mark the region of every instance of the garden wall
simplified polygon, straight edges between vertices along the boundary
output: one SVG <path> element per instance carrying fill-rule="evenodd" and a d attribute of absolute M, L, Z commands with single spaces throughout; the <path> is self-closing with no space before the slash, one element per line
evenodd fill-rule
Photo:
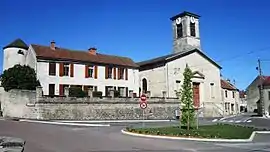
<path fill-rule="evenodd" d="M 51 120 L 55 119 L 68 120 L 114 120 L 119 119 L 123 120 L 132 119 L 143 119 L 143 113 L 139 106 L 139 98 L 92 98 L 88 97 L 84 98 L 58 97 L 48 97 L 42 96 L 42 89 L 38 87 L 36 91 L 22 90 L 10 90 L 9 92 L 5 92 L 1 87 L 0 92 L 1 107 L 4 117 L 12 117 L 32 119 L 36 119 Z M 175 110 L 179 108 L 179 103 L 178 99 L 161 99 L 148 99 L 148 106 L 145 110 L 145 115 L 144 119 L 175 119 Z"/>

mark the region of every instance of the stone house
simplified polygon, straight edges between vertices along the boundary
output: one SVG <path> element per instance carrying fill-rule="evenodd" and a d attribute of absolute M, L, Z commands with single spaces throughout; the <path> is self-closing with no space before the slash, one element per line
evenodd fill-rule
<path fill-rule="evenodd" d="M 230 83 L 230 80 L 225 80 L 221 79 L 221 88 L 222 88 L 221 92 L 222 96 L 222 100 L 224 103 L 224 115 L 228 115 L 237 114 L 240 112 L 240 95 L 239 91 L 234 85 Z"/>
<path fill-rule="evenodd" d="M 47 46 L 32 44 L 28 45 L 20 39 L 18 39 L 4 47 L 4 56 L 3 71 L 15 65 L 15 64 L 28 65 L 34 69 L 35 69 L 38 78 L 42 86 L 44 95 L 64 95 L 64 87 L 77 86 L 85 90 L 91 89 L 95 91 L 102 91 L 104 96 L 108 95 L 110 90 L 119 90 L 121 96 L 127 96 L 137 94 L 139 93 L 139 79 L 138 75 L 139 73 L 138 66 L 131 58 L 101 54 L 96 48 L 91 48 L 87 51 L 76 51 L 69 49 L 61 48 L 57 47 L 55 42 L 53 41 Z"/>
<path fill-rule="evenodd" d="M 261 114 L 262 110 L 261 108 L 260 93 L 260 89 L 261 83 L 263 88 L 262 93 L 262 97 L 264 105 L 264 109 L 267 116 L 269 116 L 270 108 L 270 76 L 257 76 L 247 88 L 246 90 L 247 100 L 247 111 L 250 112 L 255 112 L 259 114 Z"/>
<path fill-rule="evenodd" d="M 177 97 L 176 93 L 180 88 L 183 82 L 183 73 L 187 64 L 190 67 L 194 74 L 192 81 L 193 83 L 193 94 L 195 107 L 200 107 L 211 108 L 206 110 L 212 114 L 209 115 L 222 115 L 223 111 L 223 104 L 221 94 L 220 74 L 221 67 L 202 50 L 200 41 L 199 22 L 200 16 L 189 12 L 184 12 L 171 18 L 173 35 L 173 52 L 167 55 L 136 63 L 140 66 L 139 72 L 141 92 L 148 93 L 149 96 L 158 97 Z M 211 113 L 217 109 L 218 112 Z"/>
<path fill-rule="evenodd" d="M 247 112 L 247 98 L 246 91 L 243 91 L 243 90 L 239 92 L 240 98 L 240 112 Z"/>

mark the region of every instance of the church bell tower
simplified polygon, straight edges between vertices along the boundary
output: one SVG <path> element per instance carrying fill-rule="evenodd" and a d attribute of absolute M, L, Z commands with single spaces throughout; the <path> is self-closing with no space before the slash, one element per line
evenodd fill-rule
<path fill-rule="evenodd" d="M 200 16 L 193 13 L 187 12 L 186 11 L 184 12 L 179 14 L 171 18 L 173 31 L 173 53 L 183 52 L 194 49 L 195 48 L 201 49 L 200 39 L 199 26 L 199 20 Z"/>

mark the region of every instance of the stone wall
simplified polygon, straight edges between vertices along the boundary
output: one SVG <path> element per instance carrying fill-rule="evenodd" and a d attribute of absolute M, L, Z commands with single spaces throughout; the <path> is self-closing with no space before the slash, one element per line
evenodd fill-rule
<path fill-rule="evenodd" d="M 53 119 L 70 120 L 91 120 L 122 119 L 120 120 L 129 119 L 143 119 L 143 113 L 139 106 L 139 98 L 91 98 L 90 97 L 84 98 L 58 97 L 48 97 L 42 96 L 42 92 L 39 87 L 36 91 L 16 90 L 11 90 L 8 92 L 3 91 L 3 88 L 1 88 L 0 93 L 0 98 L 2 106 L 1 108 L 3 112 L 3 117 L 12 117 L 32 119 L 55 120 Z M 175 111 L 179 106 L 179 101 L 176 99 L 148 99 L 148 106 L 145 111 L 144 119 L 174 119 L 175 115 Z"/>

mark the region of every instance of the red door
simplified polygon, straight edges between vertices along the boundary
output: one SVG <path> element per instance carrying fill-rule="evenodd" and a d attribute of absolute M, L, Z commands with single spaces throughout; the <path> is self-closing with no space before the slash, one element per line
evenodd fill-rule
<path fill-rule="evenodd" d="M 199 91 L 200 93 L 199 87 L 199 83 L 193 83 L 193 98 L 194 106 L 196 107 L 200 107 L 200 94 Z"/>

